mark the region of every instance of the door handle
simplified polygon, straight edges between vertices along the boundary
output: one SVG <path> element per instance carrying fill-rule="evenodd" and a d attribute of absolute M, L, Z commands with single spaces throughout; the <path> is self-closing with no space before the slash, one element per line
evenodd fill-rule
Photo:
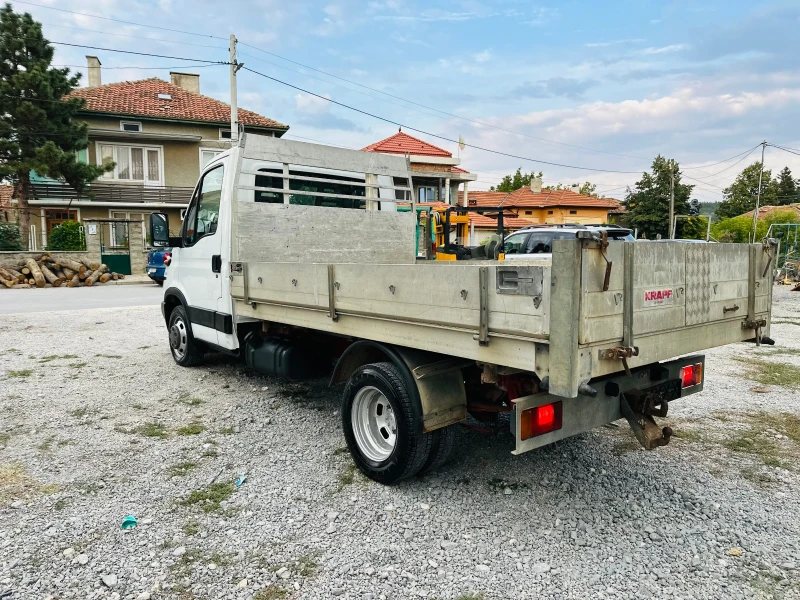
<path fill-rule="evenodd" d="M 217 273 L 221 273 L 222 262 L 221 259 L 221 255 L 212 255 L 211 260 L 211 268 L 212 272 Z"/>

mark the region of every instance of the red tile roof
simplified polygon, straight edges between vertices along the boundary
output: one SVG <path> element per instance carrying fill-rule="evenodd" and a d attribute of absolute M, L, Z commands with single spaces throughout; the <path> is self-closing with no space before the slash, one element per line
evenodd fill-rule
<path fill-rule="evenodd" d="M 451 172 L 458 173 L 463 173 L 467 174 L 470 172 L 468 171 L 460 168 L 456 166 L 452 166 L 451 168 Z"/>
<path fill-rule="evenodd" d="M 474 225 L 477 228 L 488 228 L 496 230 L 497 228 L 498 219 L 473 213 L 470 213 L 470 223 Z M 511 217 L 504 215 L 503 224 L 504 222 L 504 230 L 519 229 L 536 224 L 532 221 L 521 218 Z"/>
<path fill-rule="evenodd" d="M 385 139 L 367 146 L 361 151 L 398 154 L 405 154 L 444 157 L 452 158 L 452 153 L 406 134 L 401 131 Z"/>
<path fill-rule="evenodd" d="M 469 205 L 486 206 L 499 206 L 537 208 L 553 207 L 555 206 L 617 209 L 620 205 L 618 200 L 582 195 L 570 190 L 545 190 L 535 195 L 528 186 L 510 193 L 498 192 L 477 192 L 469 191 L 468 196 Z M 459 203 L 462 202 L 462 196 L 463 192 L 459 192 Z"/>
<path fill-rule="evenodd" d="M 199 94 L 192 93 L 159 78 L 149 78 L 144 80 L 120 82 L 89 88 L 80 88 L 70 93 L 67 97 L 79 97 L 86 100 L 86 105 L 82 112 L 108 113 L 118 115 L 197 121 L 205 121 L 213 123 L 230 123 L 230 106 L 218 100 Z M 288 130 L 288 126 L 248 110 L 239 108 L 238 113 L 239 121 L 246 126 L 264 127 Z M 157 94 L 169 94 L 172 100 L 159 99 Z"/>
<path fill-rule="evenodd" d="M 800 217 L 800 203 L 792 203 L 794 204 L 776 206 L 770 205 L 759 207 L 759 218 L 762 218 L 776 211 L 793 211 L 797 213 L 798 217 Z M 754 210 L 751 210 L 739 216 L 752 218 L 754 214 Z"/>

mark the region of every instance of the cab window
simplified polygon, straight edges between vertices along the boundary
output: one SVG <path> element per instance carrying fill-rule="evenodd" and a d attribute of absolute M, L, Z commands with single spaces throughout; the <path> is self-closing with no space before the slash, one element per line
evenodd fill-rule
<path fill-rule="evenodd" d="M 224 167 L 221 165 L 205 173 L 195 192 L 194 198 L 184 221 L 184 246 L 190 246 L 195 244 L 205 236 L 213 235 L 216 231 L 218 223 L 224 171 Z"/>

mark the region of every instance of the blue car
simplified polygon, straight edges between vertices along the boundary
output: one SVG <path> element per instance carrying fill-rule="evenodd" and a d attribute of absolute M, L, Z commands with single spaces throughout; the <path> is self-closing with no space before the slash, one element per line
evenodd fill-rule
<path fill-rule="evenodd" d="M 153 250 L 148 253 L 148 259 L 146 267 L 146 273 L 152 280 L 160 286 L 162 286 L 166 278 L 166 274 L 165 255 L 171 256 L 171 248 L 161 248 Z"/>

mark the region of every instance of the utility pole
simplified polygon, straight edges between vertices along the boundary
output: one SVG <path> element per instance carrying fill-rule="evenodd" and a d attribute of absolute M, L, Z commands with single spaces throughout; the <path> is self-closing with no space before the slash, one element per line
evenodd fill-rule
<path fill-rule="evenodd" d="M 755 207 L 753 221 L 753 225 L 754 229 L 753 234 L 753 241 L 755 244 L 760 202 L 764 162 L 764 155 L 767 142 L 763 140 L 762 145 L 761 162 L 758 187 Z"/>
<path fill-rule="evenodd" d="M 238 118 L 237 95 L 237 89 L 236 74 L 240 67 L 237 62 L 236 57 L 236 50 L 237 40 L 234 34 L 230 34 L 229 60 L 230 76 L 230 106 L 231 110 L 230 114 L 231 126 L 231 144 L 234 145 L 238 142 Z"/>
<path fill-rule="evenodd" d="M 674 159 L 670 159 L 669 168 L 670 166 L 670 189 L 669 212 L 669 239 L 674 239 L 675 232 L 675 228 L 673 224 L 674 220 Z"/>

